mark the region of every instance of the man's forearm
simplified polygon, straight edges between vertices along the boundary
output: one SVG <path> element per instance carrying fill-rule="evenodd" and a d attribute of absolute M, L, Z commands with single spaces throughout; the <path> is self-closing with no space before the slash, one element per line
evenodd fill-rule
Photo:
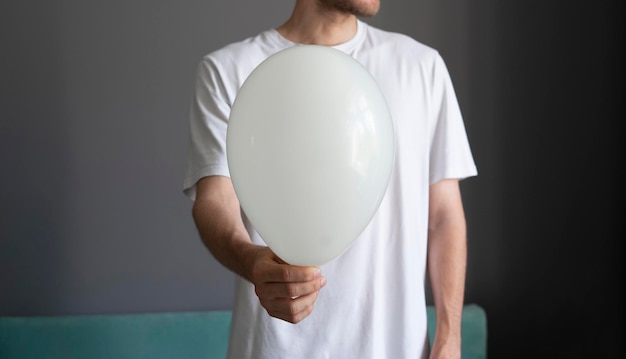
<path fill-rule="evenodd" d="M 460 331 L 462 311 L 464 302 L 464 292 L 467 254 L 465 226 L 460 224 L 431 232 L 429 236 L 429 245 L 428 258 L 431 287 L 435 304 L 437 329 L 436 333 L 440 340 L 460 340 Z"/>
<path fill-rule="evenodd" d="M 465 219 L 458 180 L 443 180 L 431 185 L 429 195 L 428 260 L 428 269 L 436 313 L 436 331 L 430 358 L 460 358 L 461 336 L 461 320 L 464 301 L 464 291 L 467 251 Z"/>
<path fill-rule="evenodd" d="M 251 270 L 250 266 L 255 252 L 260 247 L 253 244 L 241 220 L 239 205 L 229 180 L 225 178 L 216 177 L 203 179 L 198 185 L 198 195 L 194 204 L 192 214 L 200 236 L 204 244 L 215 258 L 224 266 L 246 279 L 251 281 Z"/>

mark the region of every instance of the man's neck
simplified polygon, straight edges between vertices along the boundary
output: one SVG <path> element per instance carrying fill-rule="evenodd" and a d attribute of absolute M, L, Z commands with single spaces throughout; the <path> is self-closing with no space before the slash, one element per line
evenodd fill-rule
<path fill-rule="evenodd" d="M 355 15 L 339 11 L 332 11 L 320 6 L 314 1 L 297 1 L 293 12 L 290 18 L 276 30 L 285 38 L 295 43 L 302 44 L 311 44 L 329 46 L 334 46 L 348 41 L 355 36 L 357 29 L 357 19 Z"/>

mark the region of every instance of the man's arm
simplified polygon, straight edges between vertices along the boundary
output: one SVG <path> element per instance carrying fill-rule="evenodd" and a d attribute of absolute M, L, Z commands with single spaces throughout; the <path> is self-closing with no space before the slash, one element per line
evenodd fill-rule
<path fill-rule="evenodd" d="M 241 218 L 240 206 L 230 179 L 222 176 L 209 176 L 198 181 L 196 198 L 193 208 L 193 217 L 202 241 L 216 259 L 226 267 L 252 283 L 262 305 L 271 316 L 293 323 L 299 322 L 311 313 L 320 288 L 324 286 L 327 281 L 321 276 L 319 268 L 294 266 L 282 263 L 268 247 L 256 245 L 252 243 Z"/>
<path fill-rule="evenodd" d="M 467 251 L 466 236 L 466 224 L 458 180 L 442 180 L 430 186 L 428 241 L 428 267 L 436 314 L 436 331 L 430 358 L 460 358 L 461 340 L 461 320 L 464 301 L 464 293 Z"/>

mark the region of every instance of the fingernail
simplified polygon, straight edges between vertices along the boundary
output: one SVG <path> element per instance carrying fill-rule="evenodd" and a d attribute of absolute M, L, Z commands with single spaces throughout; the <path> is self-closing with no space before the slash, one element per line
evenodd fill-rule
<path fill-rule="evenodd" d="M 324 277 L 322 277 L 320 283 L 322 288 L 323 287 L 327 284 L 327 279 Z"/>
<path fill-rule="evenodd" d="M 318 269 L 314 272 L 314 278 L 320 278 L 321 276 L 321 271 L 322 270 Z"/>

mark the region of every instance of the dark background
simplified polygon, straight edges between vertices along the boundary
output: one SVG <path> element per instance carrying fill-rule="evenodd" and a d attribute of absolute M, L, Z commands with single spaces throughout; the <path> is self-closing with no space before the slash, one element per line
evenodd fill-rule
<path fill-rule="evenodd" d="M 181 192 L 187 150 L 188 110 L 197 61 L 207 52 L 282 23 L 291 11 L 292 2 L 283 0 L 175 1 L 152 0 L 98 1 L 61 0 L 57 1 L 5 1 L 0 8 L 0 315 L 52 315 L 229 309 L 233 287 L 231 274 L 219 266 L 202 246 L 190 216 L 191 203 Z M 384 29 L 403 32 L 439 50 L 449 65 L 480 174 L 462 184 L 468 223 L 469 255 L 466 302 L 479 304 L 487 311 L 489 326 L 489 355 L 493 358 L 621 358 L 623 354 L 623 214 L 623 143 L 624 11 L 622 2 L 414 0 L 383 1 L 380 14 L 368 22 Z"/>

